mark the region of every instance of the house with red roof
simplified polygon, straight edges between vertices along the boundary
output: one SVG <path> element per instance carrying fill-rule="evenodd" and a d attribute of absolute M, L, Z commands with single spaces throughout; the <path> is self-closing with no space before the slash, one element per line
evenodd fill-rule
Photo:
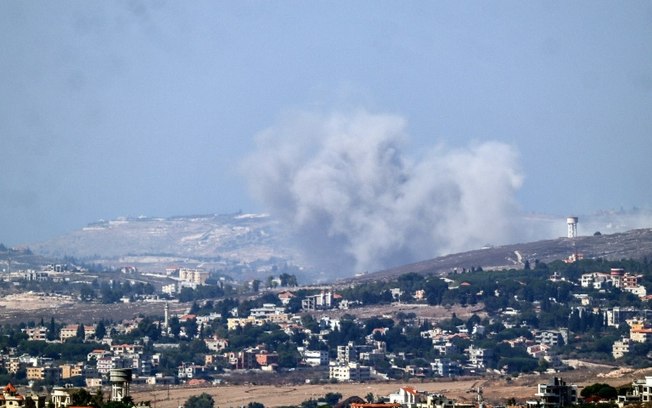
<path fill-rule="evenodd" d="M 10 382 L 2 389 L 2 395 L 0 395 L 0 408 L 10 408 L 25 407 L 25 399 L 23 395 L 18 394 L 16 389 Z"/>
<path fill-rule="evenodd" d="M 417 402 L 420 402 L 419 397 L 420 393 L 414 388 L 409 386 L 406 386 L 399 389 L 397 393 L 391 394 L 389 396 L 389 403 L 396 403 L 400 404 L 404 407 L 411 408 L 416 406 Z"/>

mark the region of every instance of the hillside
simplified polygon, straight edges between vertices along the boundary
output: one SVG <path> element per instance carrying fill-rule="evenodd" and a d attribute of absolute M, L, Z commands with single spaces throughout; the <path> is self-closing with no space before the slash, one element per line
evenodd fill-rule
<path fill-rule="evenodd" d="M 148 217 L 126 218 L 96 222 L 48 241 L 28 245 L 34 254 L 52 258 L 71 256 L 87 263 L 98 263 L 110 266 L 135 266 L 144 272 L 159 271 L 171 266 L 200 267 L 222 271 L 240 279 L 250 279 L 270 276 L 271 271 L 289 266 L 302 282 L 333 280 L 331 271 L 313 269 L 290 243 L 288 226 L 267 214 L 228 214 L 216 215 L 183 216 L 163 218 Z M 525 259 L 546 261 L 565 258 L 574 252 L 572 242 L 565 238 L 532 242 L 493 247 L 444 256 L 366 275 L 360 279 L 375 279 L 411 271 L 424 272 L 440 272 L 480 266 L 484 268 L 516 266 Z M 579 237 L 575 240 L 576 250 L 588 257 L 605 257 L 610 259 L 650 255 L 650 230 L 633 230 L 629 232 Z M 637 225 L 650 225 L 651 214 L 640 210 L 631 213 L 607 212 L 581 218 L 583 231 L 625 231 Z M 565 219 L 549 216 L 523 217 L 524 230 L 531 231 L 533 237 L 549 237 L 565 232 Z"/>
<path fill-rule="evenodd" d="M 594 236 L 581 236 L 574 239 L 561 238 L 487 248 L 443 256 L 432 259 L 364 275 L 351 279 L 351 281 L 363 281 L 370 280 L 391 279 L 406 273 L 413 272 L 424 274 L 439 273 L 445 273 L 454 270 L 460 271 L 464 268 L 480 267 L 487 269 L 522 267 L 526 259 L 532 262 L 536 259 L 545 262 L 567 258 L 574 253 L 580 254 L 586 258 L 602 258 L 610 260 L 617 260 L 625 258 L 632 258 L 641 259 L 645 257 L 652 257 L 652 229 L 638 229 L 622 233 Z"/>
<path fill-rule="evenodd" d="M 230 269 L 237 265 L 246 265 L 255 269 L 293 261 L 296 256 L 287 246 L 283 246 L 284 234 L 275 220 L 265 214 L 231 214 L 227 215 L 210 215 L 157 218 L 142 217 L 136 218 L 121 218 L 114 220 L 98 222 L 48 241 L 29 245 L 33 252 L 46 256 L 57 257 L 71 256 L 86 261 L 116 266 L 132 265 L 146 271 L 160 270 L 170 266 L 201 266 L 207 269 Z"/>
<path fill-rule="evenodd" d="M 0 244 L 0 271 L 5 272 L 13 270 L 36 268 L 51 263 L 57 263 L 56 259 L 33 254 L 31 250 L 25 248 L 21 249 L 6 248 L 4 245 Z"/>

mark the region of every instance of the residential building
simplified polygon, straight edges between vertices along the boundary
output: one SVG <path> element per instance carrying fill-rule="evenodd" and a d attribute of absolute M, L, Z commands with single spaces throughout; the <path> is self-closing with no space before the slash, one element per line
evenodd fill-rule
<path fill-rule="evenodd" d="M 351 362 L 349 363 L 332 363 L 329 367 L 329 378 L 339 381 L 356 381 L 354 382 L 368 381 L 371 377 L 371 368 L 368 366 L 363 366 L 358 363 Z"/>
<path fill-rule="evenodd" d="M 642 310 L 631 307 L 619 307 L 617 306 L 610 309 L 604 310 L 605 320 L 607 326 L 612 327 L 618 327 L 629 320 L 636 318 L 641 320 L 645 320 L 652 319 L 652 310 L 648 309 L 644 309 Z"/>
<path fill-rule="evenodd" d="M 265 324 L 265 321 L 262 319 L 258 319 L 252 316 L 249 316 L 245 318 L 227 318 L 227 330 L 234 330 L 239 327 L 243 327 L 249 324 L 257 326 L 261 326 Z"/>
<path fill-rule="evenodd" d="M 39 282 L 47 281 L 51 278 L 48 272 L 42 271 L 27 270 L 23 274 L 24 279 L 28 281 L 41 281 Z"/>
<path fill-rule="evenodd" d="M 632 391 L 628 393 L 624 396 L 619 396 L 618 400 L 619 403 L 623 402 L 629 402 L 648 403 L 652 402 L 652 376 L 647 376 L 643 379 L 639 379 L 635 380 L 632 384 Z"/>
<path fill-rule="evenodd" d="M 184 282 L 190 283 L 196 285 L 204 285 L 208 277 L 208 272 L 200 269 L 181 268 L 179 271 L 179 279 Z"/>
<path fill-rule="evenodd" d="M 302 358 L 305 364 L 313 367 L 318 366 L 324 366 L 328 365 L 329 359 L 328 350 L 306 350 L 301 353 L 302 354 Z"/>
<path fill-rule="evenodd" d="M 38 327 L 22 329 L 27 334 L 28 338 L 28 340 L 33 341 L 46 341 L 47 339 L 47 328 L 43 326 L 38 326 Z"/>
<path fill-rule="evenodd" d="M 73 377 L 82 376 L 84 373 L 84 364 L 80 362 L 75 364 L 64 364 L 59 367 L 61 371 L 60 376 L 63 379 L 68 379 Z"/>
<path fill-rule="evenodd" d="M 204 372 L 205 368 L 204 366 L 200 366 L 192 363 L 187 363 L 183 362 L 178 368 L 178 379 L 190 379 L 195 378 L 199 375 Z"/>
<path fill-rule="evenodd" d="M 420 394 L 415 388 L 411 387 L 402 387 L 395 393 L 389 395 L 389 402 L 401 404 L 402 407 L 408 408 L 412 408 L 416 407 L 417 402 L 420 402 L 419 398 Z"/>
<path fill-rule="evenodd" d="M 554 408 L 560 408 L 577 404 L 578 400 L 577 385 L 568 385 L 560 378 L 554 377 L 546 383 L 542 384 L 538 384 L 536 396 L 540 398 L 537 402 L 539 407 Z M 527 405 L 531 405 L 529 401 Z"/>
<path fill-rule="evenodd" d="M 581 275 L 580 281 L 580 285 L 585 288 L 601 289 L 606 286 L 607 283 L 611 283 L 611 275 L 607 273 L 597 272 L 593 272 L 591 273 L 586 273 Z"/>
<path fill-rule="evenodd" d="M 392 297 L 392 299 L 398 301 L 402 295 L 403 293 L 401 289 L 399 288 L 390 288 L 390 293 Z"/>
<path fill-rule="evenodd" d="M 433 375 L 441 377 L 452 377 L 461 374 L 461 369 L 458 363 L 447 358 L 439 358 L 430 363 L 430 364 Z"/>
<path fill-rule="evenodd" d="M 254 369 L 259 367 L 257 362 L 256 357 L 258 350 L 254 349 L 248 349 L 237 352 L 231 352 L 226 354 L 227 361 L 233 369 Z"/>
<path fill-rule="evenodd" d="M 295 297 L 295 296 L 292 292 L 288 291 L 286 291 L 278 294 L 278 297 L 281 302 L 282 305 L 286 306 L 290 303 L 291 299 Z"/>
<path fill-rule="evenodd" d="M 550 348 L 551 347 L 545 344 L 536 344 L 534 345 L 528 346 L 526 349 L 527 354 L 534 358 L 539 359 L 543 358 L 547 355 Z"/>
<path fill-rule="evenodd" d="M 164 294 L 170 295 L 171 296 L 177 293 L 177 284 L 175 283 L 169 283 L 171 284 L 163 285 L 161 288 L 161 292 Z"/>
<path fill-rule="evenodd" d="M 27 380 L 44 381 L 52 382 L 57 381 L 60 377 L 60 371 L 58 367 L 44 366 L 37 366 L 35 367 L 27 367 L 26 376 Z"/>
<path fill-rule="evenodd" d="M 302 300 L 302 309 L 307 310 L 317 310 L 328 309 L 332 308 L 332 304 L 333 298 L 332 292 L 328 291 L 323 291 L 318 294 L 307 296 Z"/>
<path fill-rule="evenodd" d="M 442 341 L 433 339 L 433 348 L 438 351 L 440 355 L 445 356 L 452 354 L 459 353 L 459 348 L 450 341 Z"/>
<path fill-rule="evenodd" d="M 20 359 L 16 357 L 11 357 L 6 364 L 6 368 L 9 373 L 11 374 L 15 374 L 20 370 L 21 366 L 25 364 L 20 361 Z"/>
<path fill-rule="evenodd" d="M 66 339 L 77 337 L 78 330 L 80 325 L 75 324 L 71 324 L 63 327 L 60 331 L 60 340 L 63 341 L 68 340 Z M 95 337 L 95 325 L 83 325 L 84 331 L 84 339 L 91 339 Z"/>
<path fill-rule="evenodd" d="M 488 364 L 489 360 L 493 355 L 493 350 L 490 349 L 478 348 L 471 345 L 468 350 L 469 362 L 472 367 L 479 368 L 486 368 Z"/>
<path fill-rule="evenodd" d="M 10 383 L 2 389 L 2 394 L 0 397 L 0 408 L 16 408 L 25 407 L 26 403 L 25 399 L 23 395 L 18 394 L 16 388 Z"/>
<path fill-rule="evenodd" d="M 100 358 L 107 357 L 111 356 L 112 354 L 110 351 L 101 349 L 96 349 L 87 354 L 87 361 L 89 362 L 93 360 L 96 360 Z"/>
<path fill-rule="evenodd" d="M 422 289 L 418 289 L 420 290 L 416 290 L 413 296 L 415 300 L 420 301 L 420 300 L 424 300 L 426 297 L 426 291 Z"/>
<path fill-rule="evenodd" d="M 623 290 L 641 298 L 645 298 L 647 295 L 647 290 L 645 286 L 641 285 L 637 285 L 637 286 L 628 287 L 624 287 Z"/>
<path fill-rule="evenodd" d="M 418 408 L 451 408 L 462 407 L 462 405 L 453 400 L 450 399 L 441 394 L 428 394 L 425 398 L 425 400 L 420 403 L 416 403 Z"/>
<path fill-rule="evenodd" d="M 271 353 L 264 350 L 255 355 L 256 363 L 261 367 L 265 367 L 279 364 L 278 363 L 278 353 Z"/>
<path fill-rule="evenodd" d="M 342 362 L 349 362 L 358 361 L 360 358 L 360 353 L 372 352 L 375 348 L 371 345 L 356 345 L 352 342 L 348 342 L 348 345 L 337 346 L 337 361 Z"/>
<path fill-rule="evenodd" d="M 91 388 L 101 388 L 103 384 L 103 381 L 101 377 L 93 378 L 86 377 L 85 381 L 86 383 L 86 387 Z"/>
<path fill-rule="evenodd" d="M 209 350 L 215 352 L 219 352 L 226 348 L 229 344 L 228 340 L 216 337 L 209 339 L 205 339 L 204 341 L 208 349 Z"/>
<path fill-rule="evenodd" d="M 143 345 L 137 344 L 118 344 L 111 346 L 111 351 L 114 355 L 119 356 L 125 354 L 142 354 L 144 349 Z"/>
<path fill-rule="evenodd" d="M 208 315 L 196 316 L 196 321 L 198 325 L 203 325 L 201 324 L 207 325 L 211 322 L 213 321 L 221 318 L 221 314 L 219 313 L 215 313 L 213 312 Z"/>
<path fill-rule="evenodd" d="M 278 307 L 272 303 L 265 303 L 262 307 L 258 308 L 252 308 L 250 311 L 250 315 L 257 318 L 263 318 L 271 315 L 280 314 L 284 314 L 285 310 L 283 307 Z"/>
<path fill-rule="evenodd" d="M 633 321 L 630 325 L 630 340 L 641 343 L 646 343 L 652 341 L 652 328 L 647 325 L 643 322 L 639 321 Z"/>
<path fill-rule="evenodd" d="M 620 268 L 611 268 L 610 272 L 610 276 L 611 282 L 613 287 L 621 289 L 624 285 L 624 269 Z"/>
<path fill-rule="evenodd" d="M 538 344 L 550 346 L 556 346 L 565 344 L 567 340 L 568 332 L 565 330 L 544 330 L 540 331 L 535 331 L 535 342 Z"/>
<path fill-rule="evenodd" d="M 622 338 L 619 340 L 615 341 L 612 347 L 612 354 L 615 359 L 621 358 L 630 351 L 631 339 L 627 338 Z"/>
<path fill-rule="evenodd" d="M 112 369 L 127 368 L 131 368 L 134 363 L 130 360 L 119 357 L 114 356 L 112 357 L 104 357 L 97 359 L 96 364 L 96 369 L 99 374 L 108 374 Z"/>

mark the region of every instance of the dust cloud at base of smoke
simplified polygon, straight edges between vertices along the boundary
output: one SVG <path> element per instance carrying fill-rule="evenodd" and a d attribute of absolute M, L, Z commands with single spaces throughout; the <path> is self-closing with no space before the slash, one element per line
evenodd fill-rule
<path fill-rule="evenodd" d="M 348 114 L 336 113 L 330 114 L 296 113 L 285 117 L 276 124 L 257 135 L 257 148 L 244 162 L 242 168 L 249 181 L 251 192 L 273 216 L 277 217 L 291 229 L 294 240 L 311 263 L 338 276 L 379 269 L 482 246 L 486 243 L 499 244 L 509 242 L 517 229 L 513 217 L 518 212 L 515 195 L 523 180 L 517 150 L 508 144 L 491 141 L 472 144 L 464 148 L 451 149 L 441 145 L 435 145 L 417 157 L 404 153 L 408 139 L 405 120 L 400 116 L 359 111 Z"/>

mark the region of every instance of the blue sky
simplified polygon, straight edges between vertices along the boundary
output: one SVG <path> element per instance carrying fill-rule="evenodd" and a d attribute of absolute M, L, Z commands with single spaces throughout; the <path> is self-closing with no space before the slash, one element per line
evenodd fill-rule
<path fill-rule="evenodd" d="M 518 172 L 524 177 L 514 196 L 519 211 L 568 215 L 612 208 L 651 207 L 652 137 L 652 5 L 649 1 L 413 2 L 366 1 L 192 2 L 173 1 L 55 2 L 0 2 L 0 243 L 13 244 L 43 240 L 100 219 L 140 215 L 161 216 L 267 210 L 265 201 L 249 193 L 250 179 L 242 173 L 242 162 L 259 148 L 256 135 L 303 114 L 328 116 L 363 111 L 402 119 L 406 141 L 402 146 L 405 157 L 416 160 L 435 145 L 449 151 L 494 141 L 509 146 L 518 155 Z M 302 133 L 292 126 L 297 141 Z"/>

